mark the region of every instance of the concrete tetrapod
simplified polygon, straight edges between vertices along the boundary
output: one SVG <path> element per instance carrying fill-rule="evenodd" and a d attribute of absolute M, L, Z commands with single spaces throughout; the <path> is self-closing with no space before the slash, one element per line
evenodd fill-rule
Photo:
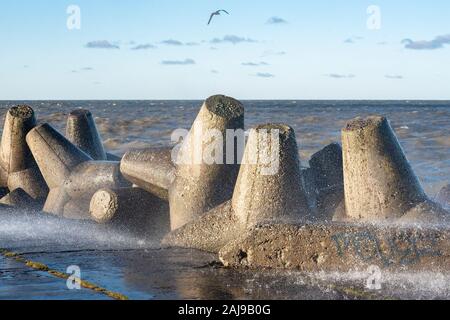
<path fill-rule="evenodd" d="M 126 179 L 145 190 L 163 199 L 168 200 L 168 191 L 175 177 L 175 171 L 176 169 L 171 157 L 172 149 L 170 148 L 154 148 L 150 149 L 145 149 L 129 151 L 123 157 L 121 161 L 120 168 L 122 174 Z"/>
<path fill-rule="evenodd" d="M 69 114 L 66 126 L 66 136 L 69 141 L 92 157 L 95 160 L 107 160 L 107 155 L 105 151 L 93 117 L 90 111 L 85 109 L 76 109 Z"/>
<path fill-rule="evenodd" d="M 36 124 L 36 120 L 33 109 L 26 105 L 20 105 L 9 109 L 6 115 L 0 150 L 0 182 L 2 187 L 7 187 L 11 191 L 20 188 L 35 200 L 42 201 L 46 198 L 48 192 L 48 188 L 39 170 L 26 142 L 26 136 L 30 130 L 34 128 Z"/>
<path fill-rule="evenodd" d="M 385 117 L 377 116 L 371 116 L 365 119 L 357 118 L 349 122 L 342 132 L 345 203 L 346 214 L 349 219 L 362 221 L 393 220 L 401 218 L 405 221 L 421 221 L 430 222 L 444 218 L 448 215 L 440 206 L 430 201 L 423 190 L 418 179 L 414 173 L 389 123 Z"/>
<path fill-rule="evenodd" d="M 19 209 L 23 209 L 38 210 L 42 209 L 42 203 L 34 199 L 26 192 L 22 188 L 17 188 L 12 191 L 8 194 L 0 199 L 0 204 L 11 206 Z"/>
<path fill-rule="evenodd" d="M 240 102 L 232 98 L 221 95 L 217 95 L 208 98 L 204 103 L 188 134 L 185 138 L 176 156 L 177 171 L 174 181 L 169 190 L 169 197 L 171 224 L 171 229 L 174 230 L 201 216 L 209 210 L 231 198 L 239 169 L 239 147 L 233 143 L 231 150 L 227 150 L 227 141 L 234 142 L 234 135 L 230 139 L 228 132 L 233 134 L 238 130 L 244 130 L 244 107 Z"/>
<path fill-rule="evenodd" d="M 106 161 L 92 161 L 91 157 L 71 143 L 48 124 L 43 124 L 30 131 L 26 138 L 29 146 L 50 189 L 44 208 L 45 212 L 51 213 L 69 218 L 73 216 L 79 217 L 79 213 L 73 214 L 65 210 L 66 204 L 71 200 L 79 200 L 79 207 L 88 207 L 83 202 L 89 203 L 91 197 L 97 190 L 103 187 L 122 187 L 131 185 L 121 177 L 119 167 L 121 163 Z M 90 216 L 87 209 L 85 213 L 87 218 Z M 72 205 L 67 208 L 73 208 L 76 207 Z"/>
<path fill-rule="evenodd" d="M 237 135 L 243 134 L 244 120 L 244 108 L 240 102 L 232 98 L 221 95 L 217 95 L 209 98 L 205 101 L 189 132 L 181 144 L 175 147 L 172 156 L 176 169 L 169 163 L 167 154 L 157 151 L 153 155 L 151 151 L 126 153 L 121 163 L 122 173 L 135 184 L 148 191 L 156 194 L 163 198 L 168 195 L 170 206 L 171 229 L 174 230 L 199 217 L 209 210 L 231 198 L 239 169 L 239 146 L 233 143 Z M 231 142 L 232 148 L 227 147 L 226 141 Z"/>
<path fill-rule="evenodd" d="M 111 225 L 120 229 L 134 233 L 147 236 L 152 239 L 159 240 L 170 231 L 169 207 L 168 203 L 140 188 L 128 188 L 112 189 L 104 188 L 97 191 L 92 198 L 90 204 L 90 213 L 93 220 L 99 223 Z"/>
<path fill-rule="evenodd" d="M 436 197 L 436 201 L 446 208 L 450 208 L 450 183 L 442 188 Z"/>
<path fill-rule="evenodd" d="M 344 214 L 343 210 L 344 194 L 343 169 L 342 164 L 342 147 L 337 143 L 332 143 L 316 153 L 312 156 L 309 162 L 312 179 L 312 183 L 314 187 L 314 195 L 317 208 L 317 215 L 315 215 L 315 220 L 322 221 L 332 221 L 334 217 Z"/>
<path fill-rule="evenodd" d="M 225 203 L 215 208 L 200 218 L 167 235 L 163 241 L 163 245 L 194 248 L 217 253 L 224 245 L 255 225 L 267 221 L 289 221 L 298 222 L 309 217 L 310 212 L 303 187 L 297 145 L 294 130 L 288 126 L 281 124 L 268 124 L 251 129 L 232 200 Z"/>
<path fill-rule="evenodd" d="M 115 188 L 130 187 L 131 185 L 120 173 L 120 163 L 111 161 L 86 161 L 73 168 L 69 176 L 64 182 L 62 186 L 58 192 L 62 193 L 59 199 L 61 203 L 56 205 L 56 209 L 51 212 L 55 214 L 61 215 L 65 218 L 72 219 L 91 219 L 89 212 L 89 206 L 91 199 L 95 192 L 102 188 Z M 63 211 L 60 210 L 62 206 Z"/>

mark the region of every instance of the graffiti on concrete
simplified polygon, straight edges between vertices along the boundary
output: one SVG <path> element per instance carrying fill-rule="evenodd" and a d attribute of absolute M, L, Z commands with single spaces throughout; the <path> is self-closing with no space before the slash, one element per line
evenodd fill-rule
<path fill-rule="evenodd" d="M 378 233 L 367 231 L 359 232 L 347 232 L 337 233 L 331 237 L 334 242 L 339 256 L 344 256 L 350 254 L 356 254 L 363 262 L 370 263 L 380 262 L 386 267 L 398 264 L 401 265 L 409 265 L 418 263 L 423 258 L 441 256 L 442 254 L 439 250 L 437 244 L 437 239 L 432 233 L 428 234 L 417 234 L 405 231 L 400 231 L 394 234 L 385 233 L 383 237 Z"/>

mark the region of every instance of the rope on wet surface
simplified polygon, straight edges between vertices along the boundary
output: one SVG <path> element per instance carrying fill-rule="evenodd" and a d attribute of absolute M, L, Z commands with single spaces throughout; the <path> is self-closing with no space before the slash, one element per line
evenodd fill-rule
<path fill-rule="evenodd" d="M 21 263 L 30 268 L 38 271 L 45 272 L 52 276 L 66 280 L 70 277 L 74 278 L 75 281 L 80 284 L 81 287 L 91 290 L 100 294 L 103 294 L 113 299 L 118 300 L 128 300 L 128 297 L 122 294 L 108 290 L 92 283 L 73 276 L 66 273 L 60 272 L 56 270 L 51 268 L 44 264 L 30 260 L 25 259 L 21 254 L 10 251 L 6 249 L 0 248 L 0 254 L 6 258 L 14 260 L 17 262 Z"/>

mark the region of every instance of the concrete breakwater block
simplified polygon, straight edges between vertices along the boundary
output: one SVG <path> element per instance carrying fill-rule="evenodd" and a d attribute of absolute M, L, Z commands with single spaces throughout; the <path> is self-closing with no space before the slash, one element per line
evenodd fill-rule
<path fill-rule="evenodd" d="M 387 119 L 380 116 L 371 116 L 366 118 L 357 118 L 349 122 L 342 132 L 345 204 L 346 216 L 351 220 L 367 221 L 386 220 L 395 220 L 401 218 L 405 221 L 419 221 L 430 222 L 430 219 L 444 219 L 447 213 L 437 205 L 431 202 L 425 193 L 417 177 L 414 173 Z"/>
<path fill-rule="evenodd" d="M 45 123 L 31 130 L 26 137 L 27 143 L 40 169 L 42 174 L 50 189 L 60 187 L 69 176 L 72 170 L 78 165 L 86 161 L 93 160 L 90 156 L 71 143 L 49 124 Z"/>
<path fill-rule="evenodd" d="M 109 160 L 104 149 L 103 144 L 98 131 L 93 117 L 90 111 L 85 109 L 77 109 L 69 113 L 66 126 L 66 136 L 69 141 L 92 157 L 95 160 Z"/>
<path fill-rule="evenodd" d="M 122 230 L 130 231 L 134 233 L 150 236 L 154 239 L 160 239 L 170 231 L 169 207 L 168 203 L 140 188 L 128 188 L 112 189 L 104 188 L 97 191 L 93 196 L 90 202 L 90 214 L 93 220 L 101 224 L 111 225 Z"/>
<path fill-rule="evenodd" d="M 450 184 L 444 186 L 437 195 L 436 197 L 436 201 L 446 208 L 450 209 Z"/>
<path fill-rule="evenodd" d="M 133 151 L 126 153 L 121 162 L 121 171 L 126 178 L 138 186 L 165 199 L 169 200 L 170 207 L 171 229 L 175 230 L 201 216 L 209 210 L 223 203 L 231 198 L 239 169 L 239 153 L 236 146 L 231 151 L 226 148 L 227 130 L 235 131 L 244 129 L 244 108 L 240 102 L 232 98 L 221 95 L 217 95 L 209 98 L 204 102 L 190 130 L 179 145 L 172 152 L 166 149 Z M 217 159 L 208 159 L 212 154 L 217 155 Z M 231 137 L 234 142 L 235 137 Z"/>
<path fill-rule="evenodd" d="M 376 266 L 381 269 L 402 270 L 421 270 L 443 272 L 450 272 L 450 230 L 446 228 L 391 227 L 381 227 L 358 224 L 348 224 L 330 223 L 328 224 L 315 224 L 297 225 L 280 224 L 257 226 L 240 238 L 229 243 L 219 251 L 219 258 L 228 267 L 271 268 L 284 268 L 310 272 L 325 271 L 337 271 L 366 270 L 371 266 Z"/>
<path fill-rule="evenodd" d="M 120 169 L 123 176 L 129 181 L 149 192 L 163 199 L 168 200 L 170 186 L 175 178 L 175 172 L 176 168 L 171 158 L 172 148 L 154 148 L 152 149 L 145 149 L 129 151 L 125 154 L 120 162 Z"/>
<path fill-rule="evenodd" d="M 335 217 L 343 214 L 344 206 L 342 205 L 344 201 L 344 186 L 343 171 L 342 148 L 338 143 L 332 143 L 316 153 L 312 156 L 309 162 L 310 167 L 306 172 L 309 176 L 309 182 L 312 186 L 313 190 L 308 197 L 314 197 L 313 201 L 316 207 L 314 220 L 323 221 L 332 221 Z M 308 181 L 308 175 L 304 179 Z"/>
<path fill-rule="evenodd" d="M 256 127 L 250 131 L 234 193 L 232 199 L 213 209 L 201 217 L 172 232 L 166 236 L 162 243 L 165 246 L 174 246 L 192 248 L 213 252 L 217 252 L 227 243 L 255 225 L 264 221 L 300 221 L 307 218 L 310 214 L 305 192 L 302 185 L 302 179 L 295 134 L 291 127 L 281 124 L 269 124 Z M 272 135 L 272 139 L 267 138 Z"/>
<path fill-rule="evenodd" d="M 227 149 L 227 130 L 244 130 L 244 107 L 240 102 L 232 98 L 221 95 L 217 95 L 208 98 L 204 103 L 188 134 L 185 138 L 176 156 L 176 176 L 169 190 L 169 196 L 171 223 L 171 229 L 174 230 L 186 224 L 203 215 L 209 210 L 231 198 L 239 169 L 239 153 L 236 146 L 231 151 Z M 205 161 L 207 157 L 214 153 L 220 162 L 212 161 Z"/>
<path fill-rule="evenodd" d="M 43 203 L 37 200 L 32 198 L 29 194 L 22 189 L 18 188 L 12 191 L 0 199 L 0 204 L 1 204 L 21 209 L 39 210 L 42 209 Z"/>
<path fill-rule="evenodd" d="M 4 127 L 1 140 L 0 155 L 0 183 L 2 187 L 7 187 L 11 192 L 19 188 L 26 192 L 29 196 L 36 200 L 41 200 L 46 198 L 48 192 L 48 188 L 37 166 L 33 156 L 26 141 L 26 134 L 36 126 L 36 120 L 34 112 L 30 106 L 24 105 L 20 105 L 15 107 L 10 108 L 6 114 Z"/>
<path fill-rule="evenodd" d="M 110 187 L 114 188 L 131 186 L 120 174 L 120 163 L 107 161 L 93 161 L 90 156 L 74 145 L 48 124 L 43 124 L 31 130 L 26 137 L 27 142 L 40 169 L 45 180 L 50 188 L 50 191 L 44 207 L 44 211 L 53 214 L 70 218 L 74 216 L 79 217 L 80 210 L 70 213 L 68 208 L 75 208 L 75 205 L 66 206 L 70 200 L 77 200 L 79 204 L 78 207 L 87 209 L 91 197 L 97 190 L 103 187 Z M 85 217 L 89 219 L 89 212 L 85 209 Z"/>

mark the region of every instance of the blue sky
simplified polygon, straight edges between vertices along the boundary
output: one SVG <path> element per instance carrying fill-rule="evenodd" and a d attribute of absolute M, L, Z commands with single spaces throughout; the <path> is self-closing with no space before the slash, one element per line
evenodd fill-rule
<path fill-rule="evenodd" d="M 0 0 L 0 99 L 202 99 L 212 94 L 223 93 L 242 99 L 450 99 L 450 2 L 446 0 L 424 1 L 401 0 L 391 1 L 324 0 L 310 1 L 288 0 L 269 1 L 237 0 L 74 0 L 70 1 L 54 0 Z M 66 25 L 69 16 L 66 12 L 68 5 L 78 5 L 81 11 L 81 30 L 69 30 Z M 381 11 L 381 30 L 370 30 L 365 23 L 369 17 L 366 11 L 370 5 L 377 5 Z M 206 25 L 210 13 L 218 9 L 227 9 L 231 14 L 215 17 L 211 25 Z"/>

